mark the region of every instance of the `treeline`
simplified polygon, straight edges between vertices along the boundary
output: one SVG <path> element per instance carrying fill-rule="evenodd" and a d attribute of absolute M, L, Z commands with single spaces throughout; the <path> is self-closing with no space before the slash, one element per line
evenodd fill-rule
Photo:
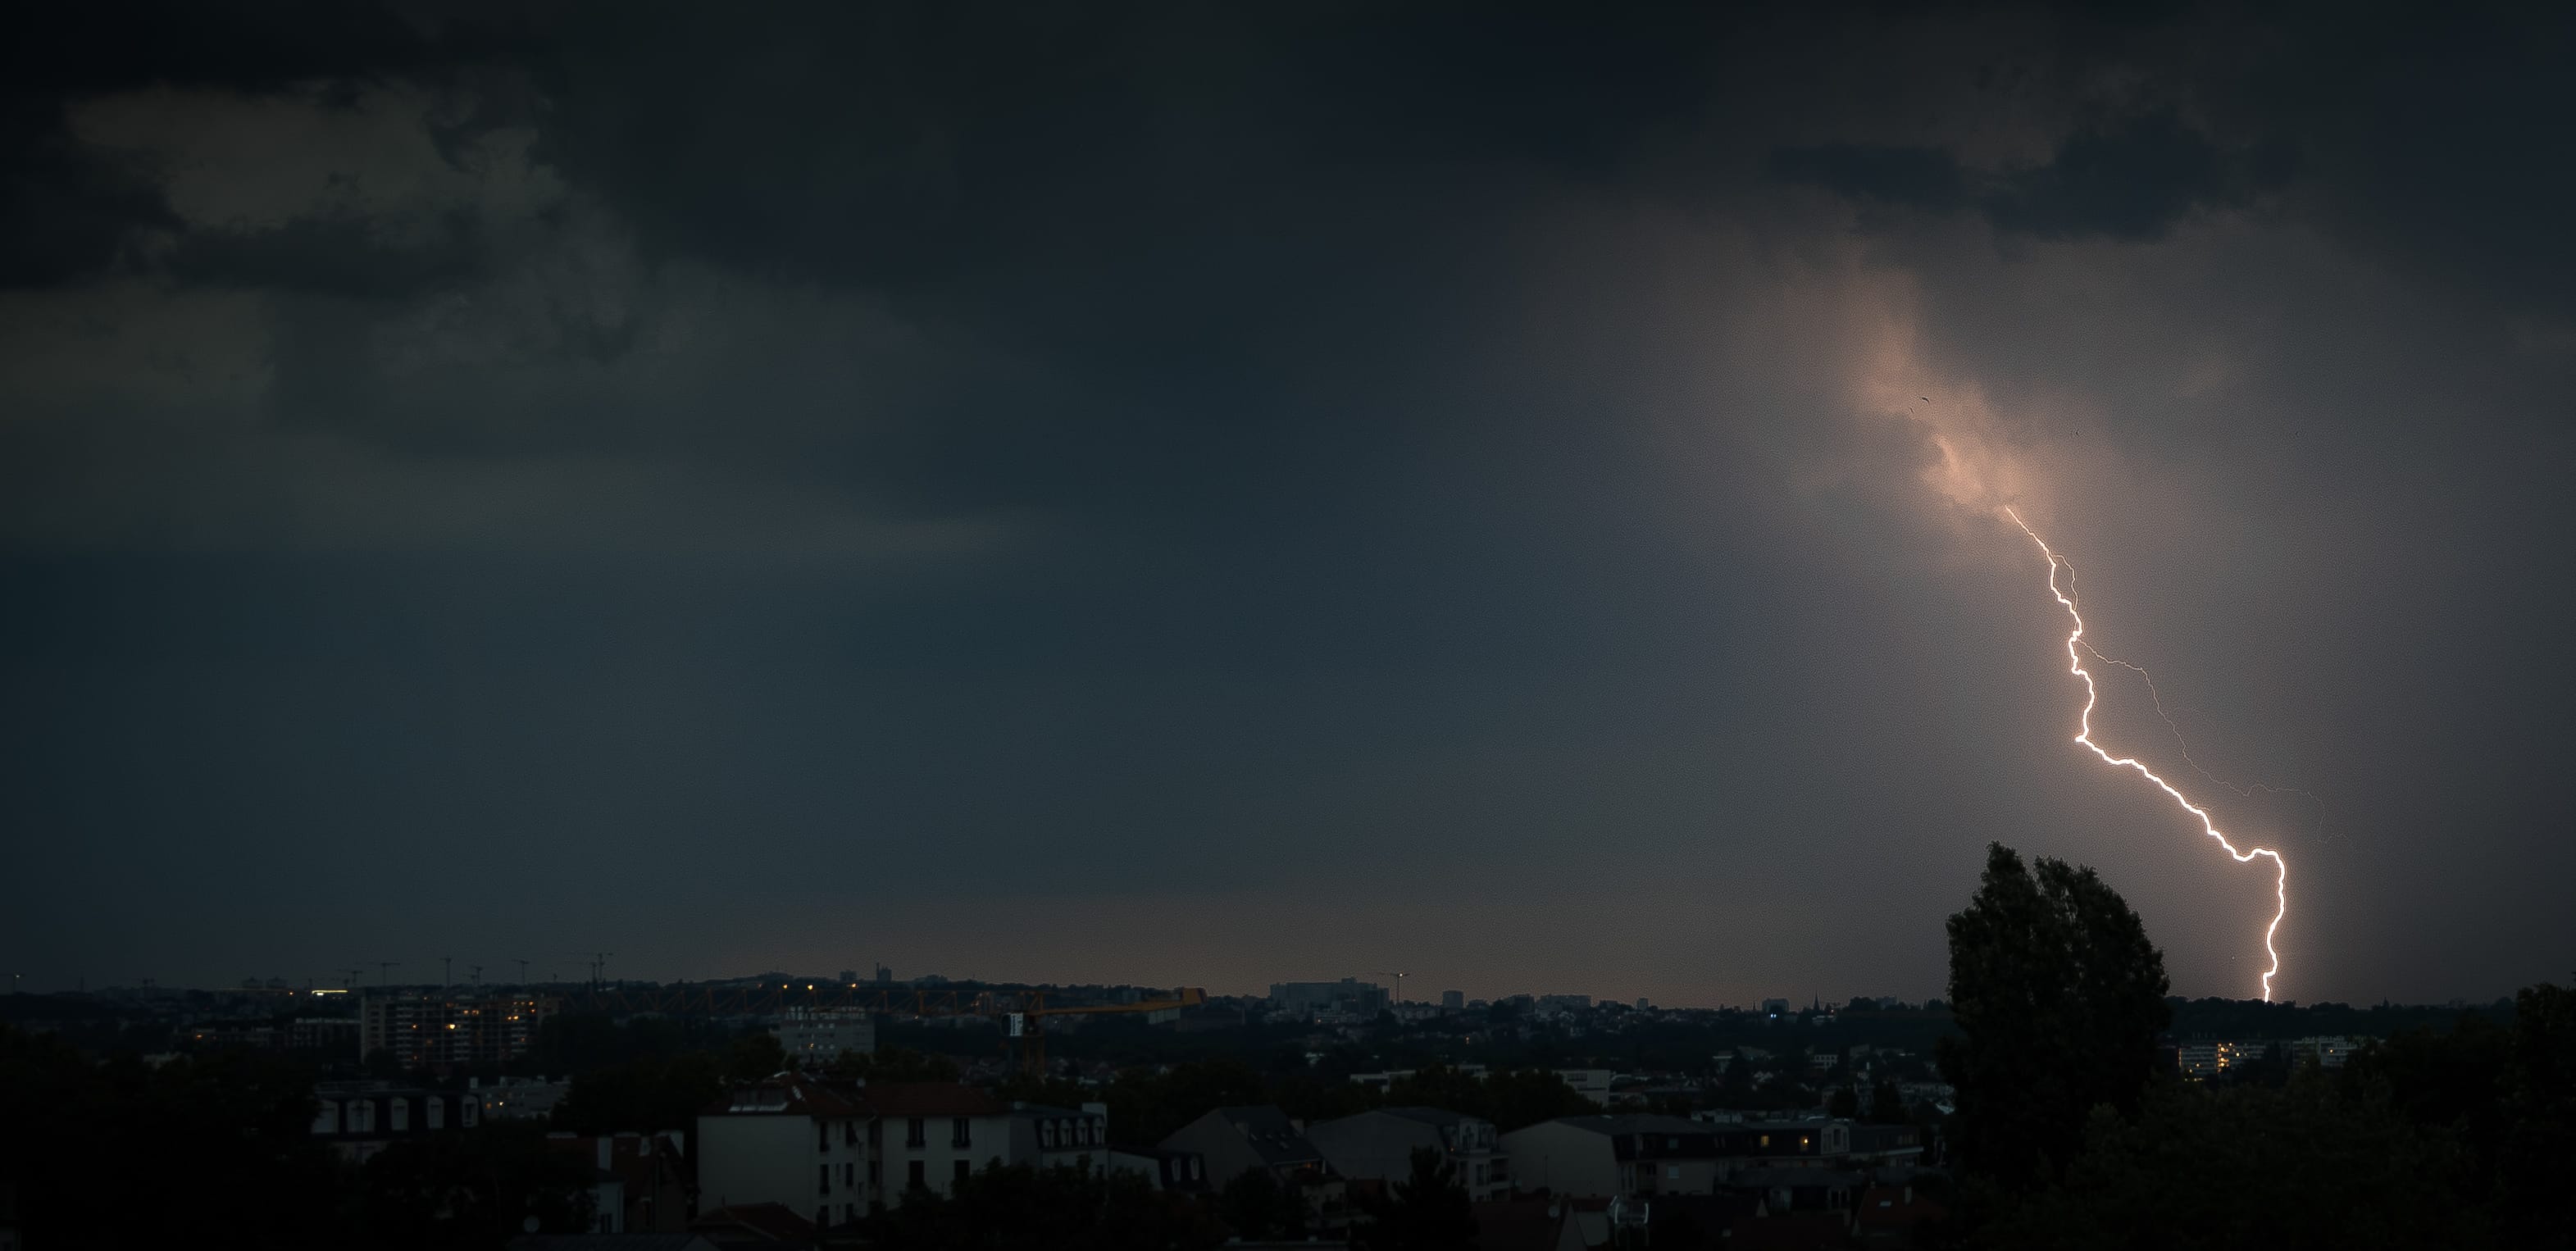
<path fill-rule="evenodd" d="M 14 1189 L 21 1242 L 29 1247 L 150 1248 L 205 1244 L 281 1248 L 366 1246 L 430 1251 L 501 1246 L 534 1219 L 540 1231 L 574 1233 L 589 1227 L 589 1168 L 587 1162 L 546 1146 L 544 1125 L 502 1123 L 400 1143 L 349 1169 L 313 1134 L 315 1067 L 297 1059 L 247 1052 L 174 1059 L 155 1068 L 128 1054 L 100 1062 L 61 1039 L 0 1026 L 0 1189 Z"/>
<path fill-rule="evenodd" d="M 1951 990 L 1962 1034 L 1942 1049 L 1942 1069 L 1958 1092 L 1951 1138 L 1963 1175 L 1953 1240 L 1996 1248 L 2527 1247 L 2576 1245 L 2566 1181 L 2576 1167 L 2576 992 L 2546 983 L 2519 992 L 2507 1017 L 2467 1011 L 2446 1030 L 2422 1025 L 2365 1048 L 2334 1074 L 2310 1064 L 2268 1080 L 2187 1084 L 2158 1063 L 2153 1041 L 2173 1020 L 2161 955 L 2131 909 L 2090 871 L 2043 859 L 2028 868 L 2010 850 L 1996 846 L 1971 906 L 1950 920 Z"/>

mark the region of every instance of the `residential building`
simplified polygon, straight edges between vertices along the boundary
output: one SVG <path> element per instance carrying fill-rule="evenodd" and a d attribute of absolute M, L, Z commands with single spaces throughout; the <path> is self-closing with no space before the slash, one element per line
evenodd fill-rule
<path fill-rule="evenodd" d="M 674 1131 L 657 1134 L 628 1133 L 589 1138 L 561 1132 L 547 1135 L 549 1147 L 582 1160 L 615 1185 L 613 1194 L 603 1185 L 594 1185 L 596 1232 L 616 1234 L 681 1233 L 688 1229 L 696 1198 L 682 1133 Z"/>
<path fill-rule="evenodd" d="M 1303 1194 L 1316 1223 L 1327 1228 L 1346 1223 L 1345 1187 L 1314 1143 L 1275 1105 L 1219 1107 L 1207 1113 L 1165 1138 L 1159 1145 L 1163 1149 L 1196 1153 L 1205 1163 L 1205 1175 L 1211 1188 L 1220 1189 L 1244 1173 L 1261 1169 Z"/>
<path fill-rule="evenodd" d="M 481 1097 L 475 1092 L 438 1089 L 385 1081 L 334 1081 L 320 1083 L 315 1087 L 316 1112 L 310 1131 L 350 1163 L 360 1163 L 397 1141 L 425 1136 L 448 1129 L 471 1129 L 481 1122 Z"/>
<path fill-rule="evenodd" d="M 2186 1078 L 2202 1079 L 2222 1074 L 2231 1069 L 2269 1056 L 2272 1043 L 2258 1041 L 2220 1041 L 2182 1044 L 2177 1050 L 2177 1066 Z"/>
<path fill-rule="evenodd" d="M 1444 1011 L 1459 1011 L 1465 1008 L 1465 997 L 1462 991 L 1454 990 L 1442 991 L 1440 1005 Z"/>
<path fill-rule="evenodd" d="M 1589 1099 L 1597 1106 L 1608 1106 L 1615 1074 L 1608 1069 L 1560 1069 L 1555 1072 L 1568 1086 Z"/>
<path fill-rule="evenodd" d="M 854 1007 L 818 1008 L 790 1007 L 776 1032 L 789 1063 L 804 1068 L 825 1068 L 843 1054 L 871 1055 L 876 1050 L 874 1021 L 867 1009 Z"/>
<path fill-rule="evenodd" d="M 2342 1068 L 2356 1047 L 2356 1040 L 2343 1036 L 2312 1036 L 2298 1039 L 2288 1044 L 2293 1063 L 2304 1063 L 2313 1059 L 2322 1069 L 2333 1070 Z"/>
<path fill-rule="evenodd" d="M 1499 1152 L 1494 1126 L 1486 1121 L 1431 1107 L 1383 1108 L 1309 1126 L 1304 1132 L 1335 1172 L 1350 1180 L 1372 1179 L 1392 1184 L 1410 1178 L 1412 1154 L 1416 1149 L 1431 1148 L 1455 1169 L 1472 1202 L 1508 1197 L 1512 1187 L 1507 1158 Z"/>
<path fill-rule="evenodd" d="M 439 1066 L 469 1067 L 504 1063 L 521 1058 L 533 1044 L 543 1021 L 560 1009 L 560 1001 L 550 997 L 512 994 L 473 998 L 410 994 L 365 996 L 359 1008 L 359 1054 L 362 1058 L 384 1050 L 407 1070 Z"/>
<path fill-rule="evenodd" d="M 951 1083 L 903 1083 L 842 1087 L 810 1075 L 788 1073 L 733 1092 L 704 1108 L 699 1116 L 698 1183 L 702 1204 L 723 1207 L 777 1203 L 796 1213 L 814 1213 L 813 1224 L 828 1229 L 855 1222 L 874 1201 L 897 1207 L 916 1190 L 948 1195 L 957 1182 L 987 1163 L 1010 1164 L 1010 1111 L 979 1090 Z"/>
<path fill-rule="evenodd" d="M 1552 1195 L 1599 1198 L 1627 1194 L 1710 1194 L 1731 1153 L 1726 1134 L 1707 1124 L 1672 1116 L 1634 1114 L 1559 1118 L 1501 1135 L 1498 1143 L 1507 1158 L 1511 1184 L 1523 1190 L 1547 1189 Z"/>
<path fill-rule="evenodd" d="M 360 1053 L 361 1023 L 357 1017 L 320 1016 L 299 1016 L 288 1021 L 285 1045 L 291 1049 L 327 1051 L 342 1054 Z"/>
<path fill-rule="evenodd" d="M 468 1086 L 482 1095 L 484 1117 L 494 1120 L 547 1120 L 556 1106 L 569 1093 L 571 1085 L 569 1079 L 552 1081 L 540 1076 L 535 1078 L 498 1078 L 487 1082 L 478 1078 L 468 1079 Z"/>
<path fill-rule="evenodd" d="M 1156 1190 L 1189 1193 L 1205 1193 L 1210 1189 L 1204 1161 L 1196 1152 L 1136 1147 L 1114 1147 L 1105 1154 L 1106 1167 L 1112 1172 L 1127 1171 L 1143 1176 Z"/>
<path fill-rule="evenodd" d="M 1065 1167 L 1085 1173 L 1106 1169 L 1108 1148 L 1107 1104 L 1098 1102 L 1084 1103 L 1079 1110 L 1015 1101 L 1009 1107 L 1009 1140 L 1007 1158 L 1012 1163 L 1030 1163 L 1042 1169 Z"/>

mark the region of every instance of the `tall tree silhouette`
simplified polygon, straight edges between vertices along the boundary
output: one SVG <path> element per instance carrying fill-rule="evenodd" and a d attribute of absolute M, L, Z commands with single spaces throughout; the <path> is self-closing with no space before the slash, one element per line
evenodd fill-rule
<path fill-rule="evenodd" d="M 1939 1057 L 1942 1073 L 1957 1091 L 1952 1137 L 1963 1167 L 2005 1192 L 2025 1189 L 2070 1162 L 2082 1147 L 2087 1119 L 2098 1105 L 2133 1117 L 2154 1070 L 2156 1034 L 2169 1023 L 2168 983 L 2160 951 L 2150 942 L 2136 913 L 2091 870 L 2042 857 L 2029 869 L 2012 849 L 1993 844 L 1977 895 L 1947 924 L 1951 954 L 1950 1000 L 1960 1035 L 1942 1040 Z"/>

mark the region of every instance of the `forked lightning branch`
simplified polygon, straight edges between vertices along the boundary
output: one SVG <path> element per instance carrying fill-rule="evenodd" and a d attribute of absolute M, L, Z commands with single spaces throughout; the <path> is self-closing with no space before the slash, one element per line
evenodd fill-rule
<path fill-rule="evenodd" d="M 2203 825 L 2204 832 L 2240 863 L 2268 857 L 2276 867 L 2276 912 L 2265 932 L 2264 945 L 2271 964 L 2262 976 L 2262 999 L 2270 1000 L 2271 984 L 2281 965 L 2273 940 L 2286 911 L 2286 866 L 2277 852 L 2260 846 L 2240 851 L 2216 826 L 2209 813 L 2136 758 L 2115 756 L 2093 741 L 2090 717 L 2100 699 L 2093 675 L 2083 666 L 2081 650 L 2086 629 L 2071 587 L 2061 589 L 2058 582 L 2060 566 L 2067 566 L 2071 583 L 2072 566 L 2045 543 L 2014 510 L 2008 507 L 2004 511 L 2041 550 L 2048 563 L 2048 586 L 2053 596 L 2064 607 L 2075 624 L 2065 643 L 2071 672 L 2084 682 L 2087 694 L 2074 740 L 2107 764 L 2132 770 L 2166 793 Z"/>

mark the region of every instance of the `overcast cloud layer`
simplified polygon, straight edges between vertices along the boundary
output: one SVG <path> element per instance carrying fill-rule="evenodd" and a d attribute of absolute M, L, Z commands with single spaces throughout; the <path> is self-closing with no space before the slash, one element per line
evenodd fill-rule
<path fill-rule="evenodd" d="M 2142 912 L 2183 994 L 2253 994 L 2270 881 L 2213 849 L 2184 814 L 2069 743 L 2079 699 L 2041 556 L 1997 511 L 2013 505 L 2075 563 L 2096 644 L 2151 669 L 2195 762 L 2250 796 L 2198 779 L 2135 680 L 2106 676 L 2100 738 L 2153 761 L 2290 864 L 2280 995 L 2301 1000 L 2484 998 L 2571 967 L 2567 474 L 2576 379 L 2576 176 L 2564 17 L 2144 6 L 2096 20 L 2007 8 L 1673 9 L 1607 23 L 1541 7 L 1348 5 L 1253 17 L 1229 8 L 327 5 L 57 15 L 0 56 L 0 816 L 11 850 L 0 945 L 30 986 L 314 976 L 382 958 L 577 969 L 574 951 L 615 950 L 611 973 L 703 977 L 777 967 L 1210 985 L 1406 970 L 1409 990 L 1574 991 L 1681 1002 L 1941 991 L 1941 919 L 1965 899 L 1988 839 L 2096 865 Z"/>

